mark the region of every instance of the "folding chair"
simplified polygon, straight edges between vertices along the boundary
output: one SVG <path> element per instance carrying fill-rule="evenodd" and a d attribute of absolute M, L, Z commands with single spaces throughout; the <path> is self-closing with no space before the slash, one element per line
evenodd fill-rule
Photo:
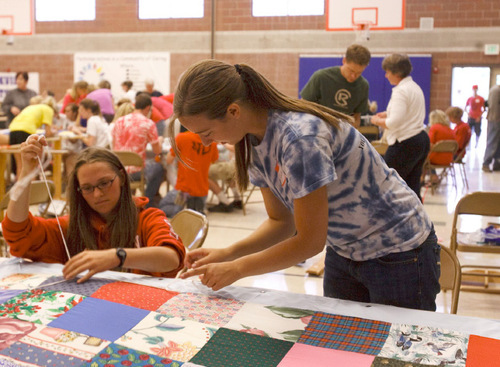
<path fill-rule="evenodd" d="M 145 196 L 145 181 L 144 162 L 141 156 L 135 152 L 127 151 L 116 151 L 116 150 L 112 152 L 114 152 L 118 157 L 122 163 L 126 167 L 136 167 L 140 168 L 140 180 L 136 181 L 131 181 L 130 184 L 133 193 L 136 189 L 140 189 L 142 195 Z"/>
<path fill-rule="evenodd" d="M 186 249 L 191 250 L 201 247 L 205 240 L 208 233 L 208 227 L 209 229 L 208 221 L 205 215 L 196 211 L 189 209 L 183 209 L 172 218 L 170 222 L 174 231 L 181 239 Z"/>
<path fill-rule="evenodd" d="M 361 126 L 357 128 L 359 132 L 367 138 L 369 142 L 380 139 L 380 131 L 378 126 L 374 125 L 369 125 L 367 126 Z"/>
<path fill-rule="evenodd" d="M 50 197 L 54 195 L 55 191 L 55 184 L 51 181 L 47 181 L 49 188 L 50 192 L 50 196 L 49 195 L 45 181 L 32 181 L 30 188 L 30 194 L 29 205 L 46 204 L 43 210 L 38 213 L 38 215 L 43 217 L 47 217 L 47 212 L 50 206 Z M 7 192 L 3 198 L 0 203 L 0 222 L 4 217 L 4 212 L 7 208 L 10 201 L 10 192 Z M 3 233 L 0 232 L 0 256 L 5 257 L 9 257 L 9 255 L 6 243 L 3 237 Z M 0 229 L 1 232 L 1 226 Z"/>
<path fill-rule="evenodd" d="M 469 189 L 468 181 L 466 173 L 465 164 L 465 163 L 463 159 L 465 155 L 466 151 L 465 149 L 460 153 L 459 153 L 455 159 L 454 158 L 453 164 L 459 166 L 459 170 L 461 174 L 462 180 L 463 183 L 466 188 L 467 192 Z"/>
<path fill-rule="evenodd" d="M 484 227 L 489 225 L 488 220 L 494 220 L 499 224 L 500 214 L 500 192 L 475 192 L 465 196 L 457 203 L 453 220 L 450 247 L 451 251 L 456 254 L 460 252 L 467 253 L 477 253 L 500 254 L 500 246 L 480 243 L 465 243 L 466 239 L 458 239 L 459 227 L 459 220 L 461 225 L 473 223 L 477 223 L 478 221 L 465 220 L 464 215 L 470 215 L 481 216 L 479 226 Z M 490 278 L 500 278 L 500 266 L 482 263 L 474 264 L 461 264 L 462 282 L 465 277 L 474 279 L 483 278 L 484 282 L 477 285 L 461 286 L 461 290 L 488 293 L 500 293 L 500 289 L 490 288 Z"/>
<path fill-rule="evenodd" d="M 381 156 L 384 156 L 389 146 L 388 144 L 380 141 L 372 141 L 371 143 L 377 151 Z"/>
<path fill-rule="evenodd" d="M 453 157 L 458 149 L 458 145 L 457 141 L 453 140 L 442 140 L 433 145 L 430 150 L 429 155 L 424 163 L 423 168 L 423 174 L 430 174 L 434 170 L 441 169 L 438 179 L 437 183 L 431 183 L 431 193 L 434 194 L 436 188 L 448 174 L 448 171 L 452 178 L 452 182 L 456 191 L 457 187 L 455 173 L 454 168 L 453 161 L 446 165 L 442 165 L 436 164 L 431 163 L 429 157 L 431 153 L 450 153 Z"/>
<path fill-rule="evenodd" d="M 452 299 L 450 307 L 450 314 L 456 314 L 457 312 L 459 296 L 461 280 L 461 270 L 459 261 L 456 255 L 448 248 L 440 244 L 441 247 L 440 256 L 441 273 L 439 281 L 443 293 L 446 294 L 447 289 L 452 291 Z"/>

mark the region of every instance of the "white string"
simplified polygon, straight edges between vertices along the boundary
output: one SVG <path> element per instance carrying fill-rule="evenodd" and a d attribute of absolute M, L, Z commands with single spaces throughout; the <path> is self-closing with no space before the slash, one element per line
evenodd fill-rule
<path fill-rule="evenodd" d="M 57 212 L 57 208 L 56 208 L 53 200 L 45 173 L 43 167 L 42 163 L 39 156 L 37 156 L 39 163 L 43 180 L 45 183 L 50 200 L 58 225 L 61 236 L 68 257 L 68 261 L 71 258 L 67 245 L 62 229 Z"/>

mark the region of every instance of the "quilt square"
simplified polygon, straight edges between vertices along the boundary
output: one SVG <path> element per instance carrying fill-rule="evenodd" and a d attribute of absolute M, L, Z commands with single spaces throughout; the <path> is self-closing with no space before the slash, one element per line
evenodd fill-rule
<path fill-rule="evenodd" d="M 227 366 L 250 367 L 275 367 L 279 363 L 292 347 L 293 343 L 286 341 L 245 333 L 224 328 L 220 328 L 208 342 L 194 357 L 190 362 L 206 366 L 214 366 L 223 367 Z"/>
<path fill-rule="evenodd" d="M 157 311 L 162 314 L 179 317 L 203 323 L 207 323 L 221 327 L 230 321 L 233 316 L 245 303 L 232 299 L 228 299 L 200 294 L 186 293 L 180 294 L 172 298 L 160 307 Z"/>
<path fill-rule="evenodd" d="M 38 325 L 33 331 L 19 339 L 22 343 L 46 350 L 59 353 L 77 358 L 82 360 L 89 361 L 100 351 L 111 343 L 108 341 L 67 330 Z"/>
<path fill-rule="evenodd" d="M 179 294 L 178 292 L 168 291 L 164 289 L 124 282 L 112 282 L 101 287 L 96 292 L 92 294 L 92 298 L 97 298 L 139 308 L 150 311 L 155 311 L 162 305 L 174 296 Z"/>
<path fill-rule="evenodd" d="M 39 289 L 26 291 L 12 298 L 0 306 L 0 316 L 5 316 L 9 317 L 46 325 L 63 314 L 83 300 L 83 296 L 63 292 L 51 291 L 46 291 Z"/>
<path fill-rule="evenodd" d="M 150 314 L 124 335 L 114 342 L 115 343 L 151 354 L 172 359 L 183 362 L 188 361 L 201 349 L 214 334 L 219 327 L 200 323 L 190 320 L 163 315 L 152 311 Z"/>
<path fill-rule="evenodd" d="M 6 317 L 0 317 L 0 351 L 10 346 L 27 334 L 32 331 L 37 327 L 32 323 L 25 321 L 10 318 Z"/>
<path fill-rule="evenodd" d="M 358 353 L 322 348 L 304 344 L 297 343 L 296 342 L 277 367 L 302 367 L 306 366 L 325 367 L 339 366 L 360 367 L 370 367 L 374 359 L 374 356 Z"/>
<path fill-rule="evenodd" d="M 101 366 L 111 367 L 126 366 L 148 366 L 152 367 L 155 366 L 178 367 L 183 365 L 182 363 L 168 358 L 164 358 L 138 351 L 131 348 L 127 348 L 123 346 L 112 343 L 99 353 L 88 363 L 82 366 L 98 367 Z"/>
<path fill-rule="evenodd" d="M 427 327 L 403 324 L 392 324 L 388 337 L 378 356 L 401 360 L 408 362 L 412 362 L 430 365 L 449 365 L 464 367 L 467 353 L 468 336 L 456 331 Z"/>
<path fill-rule="evenodd" d="M 267 306 L 249 302 L 244 304 L 237 314 L 223 327 L 249 333 L 259 335 L 295 342 L 299 339 L 315 312 L 307 310 L 285 307 Z"/>
<path fill-rule="evenodd" d="M 385 322 L 345 316 L 336 315 L 318 312 L 312 318 L 298 342 L 325 348 L 329 348 L 373 355 L 378 355 L 388 336 L 391 324 Z"/>
<path fill-rule="evenodd" d="M 31 363 L 38 366 L 48 366 L 55 367 L 59 366 L 63 367 L 80 366 L 86 361 L 74 357 L 55 352 L 50 351 L 29 345 L 18 341 L 9 347 L 1 351 L 0 350 L 0 355 L 4 355 L 16 361 Z"/>
<path fill-rule="evenodd" d="M 24 274 L 20 273 L 18 274 L 13 274 L 6 277 L 0 280 L 0 289 L 19 289 L 24 290 L 31 289 L 36 287 L 52 275 L 48 274 Z"/>
<path fill-rule="evenodd" d="M 435 365 L 423 364 L 412 362 L 411 364 L 407 362 L 399 360 L 382 357 L 375 357 L 375 358 L 371 366 L 372 367 L 439 367 L 443 365 Z"/>
<path fill-rule="evenodd" d="M 87 297 L 75 307 L 60 317 L 48 324 L 48 326 L 72 331 L 106 340 L 113 341 L 117 339 L 128 331 L 147 315 L 148 311 L 104 300 Z"/>
<path fill-rule="evenodd" d="M 466 367 L 481 367 L 483 366 L 500 367 L 500 340 L 485 337 L 474 335 L 470 335 L 469 339 L 467 355 L 467 360 Z"/>
<path fill-rule="evenodd" d="M 51 290 L 60 291 L 82 295 L 87 296 L 91 296 L 95 292 L 101 287 L 106 284 L 114 282 L 113 280 L 107 279 L 101 279 L 93 277 L 86 281 L 82 283 L 77 283 L 77 278 L 70 280 L 65 281 L 64 277 L 60 276 L 53 276 L 48 278 L 37 287 L 46 290 Z"/>

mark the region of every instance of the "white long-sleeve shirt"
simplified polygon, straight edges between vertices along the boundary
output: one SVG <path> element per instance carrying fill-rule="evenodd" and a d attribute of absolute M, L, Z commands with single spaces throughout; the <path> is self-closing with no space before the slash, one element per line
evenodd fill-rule
<path fill-rule="evenodd" d="M 393 88 L 391 97 L 387 109 L 387 117 L 385 122 L 387 127 L 386 137 L 389 145 L 394 145 L 396 141 L 401 142 L 414 136 L 421 132 L 425 128 L 424 124 L 425 114 L 425 99 L 422 89 L 413 80 L 410 75 L 400 81 L 398 85 Z"/>

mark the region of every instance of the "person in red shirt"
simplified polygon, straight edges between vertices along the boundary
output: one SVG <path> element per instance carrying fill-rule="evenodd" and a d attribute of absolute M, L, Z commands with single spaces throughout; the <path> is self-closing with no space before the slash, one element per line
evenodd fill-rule
<path fill-rule="evenodd" d="M 203 145 L 202 141 L 199 135 L 189 131 L 185 131 L 178 134 L 175 138 L 175 144 L 178 151 L 171 150 L 166 158 L 167 164 L 173 164 L 176 156 L 180 155 L 182 162 L 179 162 L 178 167 L 177 179 L 175 189 L 168 192 L 166 196 L 160 201 L 159 207 L 165 212 L 168 217 L 172 217 L 185 206 L 189 209 L 191 209 L 204 213 L 206 198 L 209 191 L 209 169 L 211 164 L 217 161 L 219 157 L 217 143 L 213 142 L 207 146 Z"/>
<path fill-rule="evenodd" d="M 462 121 L 463 111 L 460 107 L 449 107 L 446 111 L 446 115 L 447 115 L 451 123 L 455 124 L 453 131 L 455 135 L 455 139 L 458 142 L 459 148 L 455 156 L 462 158 L 465 156 L 466 148 L 470 140 L 471 136 L 471 130 L 469 125 Z"/>
<path fill-rule="evenodd" d="M 478 95 L 478 87 L 479 86 L 475 85 L 472 87 L 473 91 L 473 96 L 467 99 L 466 105 L 464 110 L 468 115 L 468 123 L 471 129 L 474 130 L 476 137 L 476 146 L 481 133 L 482 116 L 485 110 L 485 102 L 484 98 Z"/>
<path fill-rule="evenodd" d="M 444 140 L 455 140 L 455 135 L 453 131 L 450 127 L 450 123 L 445 113 L 441 110 L 435 110 L 430 113 L 429 118 L 430 129 L 428 134 L 430 139 L 431 147 L 438 142 Z M 429 156 L 430 162 L 433 164 L 442 165 L 446 165 L 450 164 L 453 160 L 453 155 L 450 153 L 430 153 Z"/>
<path fill-rule="evenodd" d="M 69 103 L 73 103 L 77 105 L 86 97 L 88 93 L 88 89 L 89 85 L 86 81 L 79 81 L 74 83 L 72 87 L 64 97 L 62 101 L 62 105 L 60 113 L 64 113 L 65 108 Z"/>
<path fill-rule="evenodd" d="M 78 274 L 85 273 L 77 282 L 82 283 L 97 273 L 118 268 L 129 269 L 135 273 L 166 277 L 174 277 L 183 267 L 183 263 L 186 252 L 184 246 L 161 210 L 152 208 L 145 209 L 146 198 L 134 198 L 131 193 L 128 176 L 123 165 L 115 154 L 106 148 L 90 147 L 80 153 L 68 183 L 69 216 L 59 218 L 62 234 L 59 229 L 58 220 L 35 217 L 29 212 L 29 184 L 17 190 L 18 197 L 14 198 L 12 192 L 6 216 L 2 223 L 3 236 L 9 245 L 11 254 L 15 256 L 43 262 L 65 264 L 62 272 L 65 279 L 74 279 Z M 31 135 L 21 146 L 23 165 L 20 177 L 29 180 L 30 176 L 38 167 L 37 156 L 41 157 L 43 147 L 48 145 L 44 136 Z"/>

